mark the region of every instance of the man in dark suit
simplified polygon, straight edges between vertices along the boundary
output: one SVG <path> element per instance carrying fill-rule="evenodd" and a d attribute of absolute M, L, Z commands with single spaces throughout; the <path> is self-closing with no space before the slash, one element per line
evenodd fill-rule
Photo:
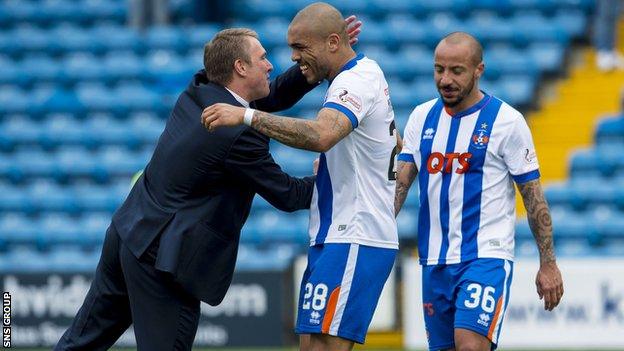
<path fill-rule="evenodd" d="M 240 106 L 248 106 L 267 111 L 287 109 L 316 85 L 308 84 L 296 65 L 270 83 L 268 77 L 272 67 L 255 33 L 247 29 L 230 29 L 219 32 L 205 48 L 204 57 L 205 69 L 197 73 L 188 87 L 180 96 L 143 175 L 137 181 L 123 205 L 114 215 L 106 236 L 102 253 L 91 288 L 71 326 L 61 338 L 54 350 L 107 350 L 132 323 L 139 350 L 190 350 L 197 329 L 200 312 L 200 300 L 215 306 L 220 303 L 229 287 L 234 269 L 241 229 L 249 213 L 253 197 L 257 193 L 278 209 L 289 211 L 309 208 L 315 177 L 295 178 L 285 174 L 273 160 L 268 150 L 269 138 L 245 126 L 224 128 L 210 134 L 201 124 L 200 116 L 204 108 L 218 102 L 224 102 Z"/>

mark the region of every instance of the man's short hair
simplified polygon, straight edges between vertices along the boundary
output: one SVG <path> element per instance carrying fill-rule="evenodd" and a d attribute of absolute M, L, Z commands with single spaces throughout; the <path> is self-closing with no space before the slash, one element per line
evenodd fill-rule
<path fill-rule="evenodd" d="M 233 77 L 234 63 L 238 58 L 248 63 L 252 63 L 249 53 L 249 45 L 247 37 L 252 37 L 258 39 L 257 33 L 251 29 L 243 28 L 233 28 L 220 31 L 213 38 L 213 39 L 204 46 L 204 66 L 208 80 L 223 86 L 225 86 L 230 83 Z"/>

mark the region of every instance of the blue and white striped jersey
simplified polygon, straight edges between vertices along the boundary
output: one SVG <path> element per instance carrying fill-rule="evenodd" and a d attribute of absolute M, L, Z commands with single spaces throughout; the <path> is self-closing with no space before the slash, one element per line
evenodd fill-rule
<path fill-rule="evenodd" d="M 336 109 L 344 113 L 352 123 L 353 131 L 325 153 L 321 154 L 315 187 L 311 204 L 309 232 L 311 246 L 326 243 L 352 243 L 376 247 L 398 249 L 398 240 L 396 222 L 394 215 L 394 194 L 396 182 L 392 168 L 394 164 L 396 140 L 394 126 L 394 114 L 389 97 L 388 84 L 378 64 L 362 55 L 358 55 L 344 66 L 341 71 L 330 83 L 323 107 Z"/>
<path fill-rule="evenodd" d="M 521 113 L 495 97 L 485 94 L 484 98 L 469 109 L 451 116 L 446 110 L 441 99 L 434 99 L 416 107 L 410 116 L 404 135 L 404 146 L 398 160 L 416 163 L 418 170 L 418 184 L 420 192 L 420 209 L 418 223 L 418 240 L 420 263 L 424 265 L 449 264 L 463 262 L 477 258 L 497 258 L 513 260 L 514 247 L 515 195 L 513 182 L 522 183 L 539 178 L 538 164 L 534 146 L 528 126 Z"/>

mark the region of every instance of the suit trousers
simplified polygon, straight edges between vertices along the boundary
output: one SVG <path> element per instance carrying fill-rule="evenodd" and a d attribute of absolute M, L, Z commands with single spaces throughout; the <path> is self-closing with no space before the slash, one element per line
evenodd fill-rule
<path fill-rule="evenodd" d="M 158 238 L 138 260 L 123 243 L 112 223 L 107 231 L 101 257 L 96 270 L 95 276 L 88 293 L 72 324 L 59 341 L 54 350 L 108 350 L 132 323 L 133 324 L 138 350 L 152 351 L 191 350 L 200 317 L 200 301 L 189 294 L 173 280 L 173 275 L 154 269 L 154 263 L 158 245 Z"/>

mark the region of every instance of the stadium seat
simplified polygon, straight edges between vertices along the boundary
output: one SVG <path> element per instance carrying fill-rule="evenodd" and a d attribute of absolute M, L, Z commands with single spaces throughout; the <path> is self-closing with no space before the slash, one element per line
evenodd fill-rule
<path fill-rule="evenodd" d="M 62 65 L 63 78 L 65 83 L 73 85 L 81 81 L 102 82 L 106 80 L 106 72 L 99 58 L 90 53 L 76 52 L 65 56 Z"/>
<path fill-rule="evenodd" d="M 19 67 L 20 75 L 24 76 L 24 80 L 30 83 L 36 82 L 39 83 L 56 83 L 61 77 L 61 70 L 62 72 L 61 64 L 56 60 L 45 54 L 34 54 L 24 57 L 19 63 Z M 19 78 L 13 82 L 20 82 Z M 4 72 L 4 64 L 2 72 Z M 36 67 L 36 69 L 32 68 Z"/>
<path fill-rule="evenodd" d="M 529 50 L 529 54 L 532 60 L 537 66 L 541 72 L 550 73 L 548 74 L 562 73 L 565 51 L 563 46 L 554 42 L 538 42 L 530 45 L 528 49 Z"/>
<path fill-rule="evenodd" d="M 493 44 L 502 43 L 508 43 L 513 44 L 515 30 L 508 21 L 494 13 L 486 13 L 478 15 L 472 16 L 465 21 L 465 30 L 472 34 L 485 45 L 489 46 Z"/>
<path fill-rule="evenodd" d="M 80 145 L 84 143 L 86 138 L 81 123 L 70 114 L 50 114 L 42 123 L 43 127 L 39 139 L 39 144 L 43 146 L 47 149 L 51 149 L 63 145 Z"/>
<path fill-rule="evenodd" d="M 399 238 L 402 241 L 406 241 L 413 246 L 416 243 L 418 231 L 418 207 L 412 207 L 407 204 L 406 203 L 397 217 L 397 226 Z"/>
<path fill-rule="evenodd" d="M 71 193 L 68 192 L 66 188 L 58 186 L 53 180 L 37 180 L 26 186 L 24 190 L 29 199 L 32 203 L 32 205 L 38 213 L 49 212 L 62 212 L 70 214 L 77 212 L 78 208 L 74 198 Z"/>
<path fill-rule="evenodd" d="M 146 63 L 147 71 L 149 81 L 156 84 L 155 89 L 165 90 L 169 87 L 173 86 L 178 87 L 184 87 L 192 76 L 196 71 L 197 67 L 190 66 L 185 62 L 181 56 L 170 50 L 156 50 L 148 52 L 145 59 Z"/>
<path fill-rule="evenodd" d="M 102 51 L 102 47 L 99 40 L 93 40 L 93 37 L 89 33 L 82 28 L 71 25 L 63 24 L 50 30 L 48 33 L 51 37 L 58 39 L 49 44 L 52 46 L 51 51 L 63 53 L 82 52 L 97 53 Z"/>
<path fill-rule="evenodd" d="M 171 26 L 155 26 L 148 29 L 145 35 L 145 43 L 147 47 L 152 50 L 171 50 L 181 52 L 186 52 L 188 43 L 183 31 L 177 27 Z"/>
<path fill-rule="evenodd" d="M 46 272 L 49 268 L 49 264 L 47 255 L 39 252 L 36 248 L 30 245 L 26 245 L 12 249 L 3 256 L 5 260 L 2 260 L 2 265 L 0 268 L 5 272 L 17 273 L 22 272 Z"/>
<path fill-rule="evenodd" d="M 108 174 L 105 169 L 96 158 L 94 153 L 81 146 L 66 146 L 59 148 L 55 155 L 55 160 L 58 167 L 58 172 L 57 179 L 64 182 L 77 179 L 92 179 L 98 181 L 104 181 L 108 178 Z"/>
<path fill-rule="evenodd" d="M 553 19 L 554 23 L 563 28 L 568 34 L 572 38 L 578 38 L 582 37 L 585 33 L 587 25 L 587 17 L 581 10 L 575 9 L 562 9 L 557 11 L 557 12 Z"/>
<path fill-rule="evenodd" d="M 152 144 L 156 142 L 164 129 L 166 123 L 155 112 L 147 111 L 139 111 L 129 116 L 127 123 L 137 139 L 143 144 Z"/>
<path fill-rule="evenodd" d="M 281 146 L 272 145 L 271 152 L 277 164 L 281 165 L 284 171 L 294 176 L 298 176 L 300 177 L 312 175 L 313 165 L 314 160 L 320 156 L 316 153 L 300 150 L 286 146 L 280 145 Z"/>
<path fill-rule="evenodd" d="M 45 31 L 36 27 L 28 26 L 21 26 L 14 29 L 9 35 L 13 38 L 12 42 L 18 49 L 15 53 L 23 53 L 27 52 L 32 53 L 40 53 L 42 52 L 55 53 L 53 43 L 52 37 L 48 35 Z"/>
<path fill-rule="evenodd" d="M 507 0 L 510 6 L 514 12 L 526 11 L 526 10 L 539 12 L 543 13 L 550 12 L 554 9 L 556 5 L 554 1 L 550 0 Z"/>
<path fill-rule="evenodd" d="M 27 87 L 32 81 L 31 77 L 26 75 L 22 75 L 22 69 L 19 64 L 12 60 L 6 57 L 0 56 L 0 65 L 2 66 L 2 70 L 0 70 L 0 84 L 5 85 L 11 84 L 16 88 L 19 86 L 23 87 Z M 2 40 L 1 36 L 0 40 Z"/>
<path fill-rule="evenodd" d="M 78 185 L 73 188 L 72 194 L 75 198 L 79 208 L 81 209 L 83 213 L 88 212 L 101 212 L 112 213 L 120 205 L 123 200 L 117 193 L 111 191 L 111 189 L 107 186 L 83 184 L 85 185 Z"/>
<path fill-rule="evenodd" d="M 184 35 L 188 41 L 188 45 L 190 50 L 199 49 L 203 52 L 203 48 L 206 43 L 208 43 L 221 28 L 217 24 L 205 23 L 203 24 L 197 25 L 187 28 Z"/>
<path fill-rule="evenodd" d="M 536 79 L 529 75 L 506 75 L 505 78 L 500 80 L 497 85 L 499 90 L 498 96 L 508 103 L 517 108 L 526 108 L 531 107 L 533 102 L 531 98 L 532 98 L 536 89 Z"/>
<path fill-rule="evenodd" d="M 111 217 L 110 213 L 102 212 L 88 212 L 83 215 L 79 220 L 79 226 L 80 226 L 82 235 L 84 235 L 86 241 L 92 244 L 96 245 L 100 245 L 103 243 L 107 229 L 111 222 Z"/>
<path fill-rule="evenodd" d="M 465 24 L 455 14 L 463 15 L 461 8 L 461 5 L 456 8 L 454 6 L 452 11 L 448 7 L 444 12 L 440 9 L 450 6 L 450 4 L 453 0 L 440 1 L 436 6 L 437 0 L 427 0 L 427 4 L 425 4 L 425 11 L 431 11 L 437 6 L 436 12 L 431 13 L 425 20 L 424 25 L 428 29 L 428 33 L 424 43 L 429 46 L 430 49 L 434 49 L 442 38 L 452 32 L 466 29 L 465 28 Z M 457 2 L 459 3 L 464 3 L 464 0 Z"/>
<path fill-rule="evenodd" d="M 5 213 L 0 216 L 0 242 L 2 242 L 2 246 L 6 246 L 12 248 L 15 246 L 30 246 L 34 248 L 36 247 L 36 241 L 38 229 L 33 223 L 32 219 L 22 214 L 13 212 L 14 213 Z"/>
<path fill-rule="evenodd" d="M 106 81 L 110 83 L 116 82 L 120 80 L 134 80 L 143 78 L 145 69 L 141 58 L 131 51 L 109 51 L 104 58 L 102 63 L 107 76 Z"/>
<path fill-rule="evenodd" d="M 63 245 L 64 246 L 59 246 L 50 252 L 46 260 L 49 264 L 49 269 L 53 271 L 62 272 L 91 272 L 95 270 L 100 256 L 96 256 L 91 252 L 86 252 L 79 248 L 71 246 Z"/>
<path fill-rule="evenodd" d="M 26 112 L 29 106 L 29 101 L 27 93 L 18 88 L 5 88 L 0 90 L 0 114 L 9 114 L 22 113 Z"/>
<path fill-rule="evenodd" d="M 566 211 L 552 211 L 553 230 L 553 234 L 556 241 L 576 240 L 588 242 L 595 233 L 595 229 L 591 222 L 584 216 L 579 213 L 577 213 Z"/>
<path fill-rule="evenodd" d="M 34 121 L 26 116 L 17 114 L 18 115 L 4 115 L 6 116 L 0 123 L 0 137 L 3 141 L 3 145 L 11 147 L 21 144 L 25 144 L 34 145 L 38 143 L 42 134 L 42 131 L 39 125 Z M 4 93 L 0 91 L 0 98 Z"/>
<path fill-rule="evenodd" d="M 569 174 L 574 177 L 581 177 L 587 175 L 603 175 L 608 176 L 612 173 L 612 169 L 611 165 L 603 164 L 595 153 L 591 150 L 576 150 L 571 157 Z"/>
<path fill-rule="evenodd" d="M 556 42 L 563 45 L 568 45 L 570 40 L 570 36 L 562 26 L 546 18 L 538 12 L 532 11 L 527 11 L 522 13 L 516 12 L 510 21 L 512 25 L 516 30 L 515 40 L 519 45 L 524 47 L 530 43 L 535 42 Z"/>
<path fill-rule="evenodd" d="M 367 30 L 363 30 L 359 36 L 360 44 L 373 45 L 384 45 L 389 48 L 393 48 L 397 46 L 391 33 L 388 32 L 386 27 L 380 22 L 376 22 L 370 19 L 363 18 L 361 19 L 365 24 Z M 367 52 L 362 52 L 365 54 Z"/>
<path fill-rule="evenodd" d="M 115 146 L 110 146 L 102 149 L 97 155 L 96 162 L 104 168 L 109 177 L 119 177 L 121 176 L 130 177 L 138 171 L 144 168 L 147 162 L 143 157 L 143 155 L 135 152 L 129 152 L 129 150 L 123 147 Z"/>
<path fill-rule="evenodd" d="M 255 223 L 257 231 L 262 242 L 269 243 L 277 242 L 288 243 L 306 243 L 310 240 L 307 233 L 308 227 L 308 213 L 301 211 L 290 213 L 286 213 L 273 210 L 262 212 Z"/>
<path fill-rule="evenodd" d="M 26 149 L 21 149 L 16 151 L 14 155 L 14 162 L 20 173 L 25 178 L 52 178 L 56 176 L 58 171 L 57 165 L 51 156 L 51 154 L 39 149 L 32 149 L 28 148 Z"/>
<path fill-rule="evenodd" d="M 260 18 L 273 17 L 292 18 L 301 7 L 297 8 L 295 3 L 291 1 L 287 2 L 276 0 L 247 0 L 240 3 L 239 13 L 244 19 L 253 20 Z"/>
<path fill-rule="evenodd" d="M 484 53 L 484 61 L 490 65 L 496 64 L 497 71 L 506 78 L 509 76 L 514 76 L 513 79 L 506 79 L 513 82 L 517 81 L 518 76 L 526 77 L 524 76 L 537 77 L 540 72 L 533 61 L 531 56 L 522 53 L 521 51 L 507 47 L 494 47 Z"/>
<path fill-rule="evenodd" d="M 13 182 L 18 182 L 22 180 L 22 175 L 20 170 L 14 164 L 11 156 L 7 156 L 0 152 L 0 177 L 5 180 L 9 180 Z M 4 205 L 0 203 L 0 206 Z"/>
<path fill-rule="evenodd" d="M 88 244 L 86 241 L 79 224 L 75 219 L 65 214 L 54 213 L 52 214 L 43 214 L 39 222 L 38 233 L 38 244 L 41 249 L 48 249 L 53 246 L 60 245 L 74 245 L 85 246 Z"/>
<path fill-rule="evenodd" d="M 113 92 L 117 98 L 117 103 L 118 105 L 116 111 L 122 116 L 126 116 L 131 112 L 143 110 L 148 110 L 159 111 L 163 109 L 161 102 L 160 96 L 152 90 L 145 87 L 145 85 L 138 83 L 119 84 Z"/>
<path fill-rule="evenodd" d="M 144 49 L 144 45 L 138 32 L 134 29 L 119 25 L 109 24 L 96 25 L 90 29 L 90 36 L 99 40 L 104 51 L 119 51 L 126 50 L 135 52 L 139 52 Z"/>
<path fill-rule="evenodd" d="M 85 130 L 88 134 L 94 144 L 99 146 L 106 145 L 123 145 L 131 148 L 135 148 L 139 146 L 140 142 L 135 136 L 134 132 L 127 127 L 125 123 L 120 121 L 109 114 L 93 114 L 85 121 L 84 126 Z M 112 105 L 107 109 L 113 110 Z M 110 95 L 118 95 L 114 94 L 110 93 Z"/>
<path fill-rule="evenodd" d="M 82 14 L 87 18 L 93 19 L 93 21 L 113 21 L 120 24 L 126 20 L 128 8 L 126 1 L 114 1 L 92 0 L 82 0 Z"/>
<path fill-rule="evenodd" d="M 604 117 L 599 121 L 596 130 L 595 135 L 596 143 L 600 145 L 601 144 L 613 143 L 616 144 L 624 144 L 624 116 L 620 115 L 615 115 L 617 116 Z"/>
<path fill-rule="evenodd" d="M 253 27 L 258 34 L 260 41 L 267 51 L 279 46 L 284 46 L 287 41 L 287 33 L 289 22 L 287 19 L 279 18 L 272 18 L 266 19 L 259 23 L 255 23 Z"/>

